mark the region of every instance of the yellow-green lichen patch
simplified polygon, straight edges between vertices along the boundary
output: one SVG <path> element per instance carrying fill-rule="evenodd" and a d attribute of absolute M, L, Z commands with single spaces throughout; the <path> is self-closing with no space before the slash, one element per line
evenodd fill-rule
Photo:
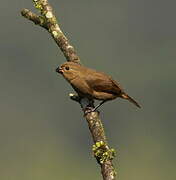
<path fill-rule="evenodd" d="M 102 164 L 106 161 L 108 160 L 112 160 L 115 156 L 115 150 L 113 149 L 109 149 L 109 148 L 106 144 L 105 142 L 101 141 L 97 142 L 96 142 L 95 146 L 94 144 L 92 148 L 94 155 L 98 161 L 98 162 Z"/>
<path fill-rule="evenodd" d="M 42 7 L 41 3 L 37 0 L 33 0 L 35 8 L 40 10 L 41 12 L 43 8 Z"/>

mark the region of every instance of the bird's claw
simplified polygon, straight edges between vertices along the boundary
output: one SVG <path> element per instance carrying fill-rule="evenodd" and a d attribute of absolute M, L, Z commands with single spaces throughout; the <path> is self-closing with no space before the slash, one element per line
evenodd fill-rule
<path fill-rule="evenodd" d="M 95 108 L 90 107 L 86 107 L 84 111 L 84 115 L 88 115 L 86 114 L 93 112 L 93 109 Z"/>
<path fill-rule="evenodd" d="M 87 115 L 88 113 L 95 112 L 96 110 L 96 108 L 90 107 L 86 107 L 86 109 L 84 111 L 84 115 Z M 99 111 L 97 111 L 97 112 L 98 112 Z"/>

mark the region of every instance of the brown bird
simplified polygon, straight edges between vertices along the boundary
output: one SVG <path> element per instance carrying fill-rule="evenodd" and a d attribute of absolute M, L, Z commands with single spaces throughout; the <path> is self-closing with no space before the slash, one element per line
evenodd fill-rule
<path fill-rule="evenodd" d="M 140 108 L 140 106 L 134 99 L 127 95 L 117 82 L 115 81 L 109 76 L 104 73 L 95 71 L 95 70 L 86 67 L 77 63 L 71 62 L 66 62 L 56 69 L 56 72 L 61 73 L 65 79 L 69 82 L 80 97 L 86 97 L 91 100 L 94 99 L 103 101 L 91 111 L 94 111 L 105 102 L 111 100 L 112 100 L 118 97 L 125 99 L 131 102 Z"/>

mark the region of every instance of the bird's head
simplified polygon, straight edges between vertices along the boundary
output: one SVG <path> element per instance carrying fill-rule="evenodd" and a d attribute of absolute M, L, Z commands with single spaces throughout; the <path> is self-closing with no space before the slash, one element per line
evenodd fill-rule
<path fill-rule="evenodd" d="M 78 75 L 79 77 L 82 67 L 80 64 L 72 62 L 67 62 L 61 65 L 61 66 L 56 69 L 56 73 L 57 72 L 63 75 L 65 79 L 69 81 L 69 82 L 76 78 Z"/>

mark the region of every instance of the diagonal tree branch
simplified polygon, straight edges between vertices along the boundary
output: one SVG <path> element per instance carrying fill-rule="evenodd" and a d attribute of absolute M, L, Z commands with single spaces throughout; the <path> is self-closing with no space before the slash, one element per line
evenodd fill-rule
<path fill-rule="evenodd" d="M 35 7 L 39 10 L 41 15 L 39 16 L 27 9 L 23 9 L 21 12 L 22 16 L 23 16 L 32 21 L 36 24 L 39 25 L 47 30 L 51 35 L 63 53 L 67 60 L 68 61 L 80 62 L 80 60 L 73 47 L 74 46 L 71 46 L 64 34 L 61 30 L 57 22 L 56 18 L 53 13 L 52 7 L 49 4 L 47 0 L 33 0 Z"/>
<path fill-rule="evenodd" d="M 78 102 L 81 106 L 88 124 L 94 143 L 92 150 L 97 161 L 100 164 L 102 176 L 103 176 L 103 180 L 114 180 L 116 175 L 116 173 L 113 166 L 112 161 L 115 155 L 114 149 L 110 149 L 108 145 L 104 130 L 99 114 L 99 112 L 89 112 L 90 108 L 94 108 L 94 102 L 89 100 L 85 98 L 80 98 L 79 96 L 72 94 L 70 94 L 70 98 L 73 100 Z M 27 9 L 22 9 L 21 13 L 24 17 L 47 30 L 51 35 L 55 41 L 56 43 L 63 53 L 67 61 L 72 61 L 78 63 L 80 63 L 80 59 L 77 54 L 73 46 L 71 46 L 68 40 L 65 36 L 63 32 L 62 32 L 55 16 L 52 9 L 47 0 L 33 0 L 35 7 L 40 11 L 40 15 L 38 15 L 34 13 Z"/>

